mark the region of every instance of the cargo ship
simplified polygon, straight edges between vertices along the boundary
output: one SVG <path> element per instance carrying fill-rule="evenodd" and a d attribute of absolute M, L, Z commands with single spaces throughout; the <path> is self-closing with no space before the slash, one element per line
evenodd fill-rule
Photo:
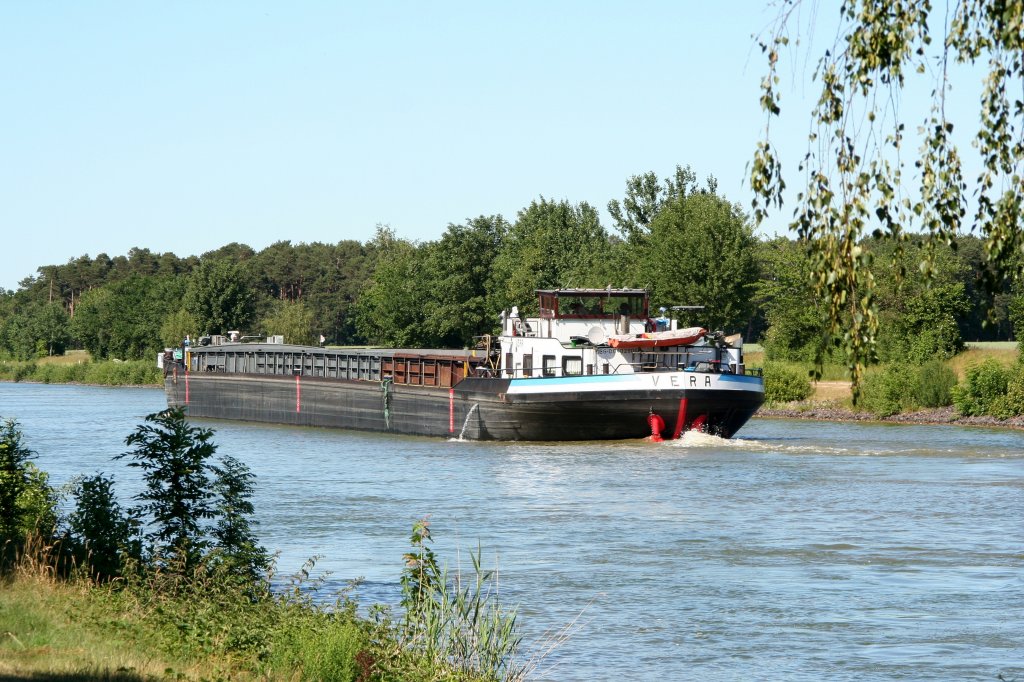
<path fill-rule="evenodd" d="M 473 349 L 359 349 L 288 345 L 280 336 L 248 340 L 232 335 L 208 337 L 177 351 L 180 361 L 164 354 L 165 389 L 169 407 L 181 407 L 187 416 L 362 430 L 472 440 L 547 441 L 679 438 L 684 431 L 695 430 L 730 438 L 748 421 L 765 399 L 761 372 L 745 369 L 742 338 L 698 328 L 676 329 L 676 322 L 663 316 L 652 319 L 648 294 L 644 289 L 555 289 L 538 291 L 539 314 L 522 318 L 516 306 L 501 315 L 501 334 L 483 336 Z"/>

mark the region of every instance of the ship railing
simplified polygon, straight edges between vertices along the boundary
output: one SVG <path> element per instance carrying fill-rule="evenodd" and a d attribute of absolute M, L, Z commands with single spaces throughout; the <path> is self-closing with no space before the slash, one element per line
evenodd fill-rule
<path fill-rule="evenodd" d="M 565 377 L 591 376 L 605 373 L 595 371 L 591 366 L 589 371 L 570 373 L 564 372 L 561 367 L 550 367 L 546 368 L 539 366 L 528 369 L 521 368 L 511 369 L 491 369 L 487 367 L 479 367 L 475 376 L 483 378 L 528 379 L 539 379 Z"/>
<path fill-rule="evenodd" d="M 588 376 L 602 374 L 630 374 L 689 371 L 699 373 L 724 374 L 737 374 L 760 377 L 764 375 L 761 368 L 743 368 L 741 372 L 733 370 L 730 365 L 724 365 L 719 361 L 701 360 L 688 365 L 681 363 L 675 365 L 651 362 L 625 362 L 609 367 L 608 372 L 588 371 L 581 373 L 565 374 L 560 367 L 535 367 L 527 369 L 519 367 L 512 369 L 499 368 L 493 369 L 488 366 L 475 366 L 473 375 L 478 378 L 537 379 L 570 376 Z"/>
<path fill-rule="evenodd" d="M 674 366 L 670 364 L 651 362 L 638 362 L 622 363 L 614 368 L 612 374 L 627 373 L 623 368 L 630 367 L 633 373 L 649 373 L 689 371 L 699 373 L 724 374 L 740 374 L 744 376 L 763 376 L 763 370 L 759 368 L 743 368 L 742 372 L 734 371 L 731 366 L 715 360 L 699 360 L 688 365 L 681 363 Z"/>
<path fill-rule="evenodd" d="M 612 370 L 611 374 L 620 374 L 631 373 L 635 374 L 642 373 L 665 372 L 678 371 L 678 369 L 667 365 L 649 362 L 624 362 L 615 366 Z M 628 372 L 625 368 L 629 368 Z"/>
<path fill-rule="evenodd" d="M 387 377 L 396 384 L 439 387 L 450 387 L 468 375 L 472 375 L 483 359 L 471 357 L 420 355 L 397 352 L 382 352 L 378 354 L 350 353 L 320 349 L 312 351 L 304 350 L 210 351 L 192 354 L 190 367 L 192 372 L 209 372 L 282 376 L 287 376 L 366 381 L 380 381 Z"/>

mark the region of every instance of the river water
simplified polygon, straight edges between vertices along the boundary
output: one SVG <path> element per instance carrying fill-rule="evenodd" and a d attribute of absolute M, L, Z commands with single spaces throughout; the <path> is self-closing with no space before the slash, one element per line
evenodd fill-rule
<path fill-rule="evenodd" d="M 211 421 L 219 451 L 245 461 L 259 478 L 255 502 L 261 540 L 279 553 L 281 571 L 294 572 L 312 554 L 335 588 L 361 576 L 360 601 L 396 602 L 402 559 L 413 520 L 430 514 L 438 555 L 453 565 L 480 544 L 487 565 L 499 567 L 501 600 L 518 605 L 526 641 L 537 650 L 572 622 L 570 636 L 539 662 L 534 678 L 562 680 L 909 680 L 1024 679 L 1024 432 L 976 428 L 828 423 L 755 419 L 730 441 L 692 434 L 676 443 L 635 442 L 548 444 L 475 443 Z M 135 471 L 110 458 L 126 450 L 123 440 L 147 414 L 164 407 L 161 390 L 0 384 L 0 416 L 18 418 L 39 465 L 59 484 L 80 473 L 113 472 L 125 498 L 139 490 Z"/>

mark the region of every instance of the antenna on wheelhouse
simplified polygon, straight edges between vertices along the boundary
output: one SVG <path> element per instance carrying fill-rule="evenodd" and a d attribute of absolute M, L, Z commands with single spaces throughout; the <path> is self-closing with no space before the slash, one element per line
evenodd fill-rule
<path fill-rule="evenodd" d="M 707 307 L 703 305 L 674 305 L 669 308 L 673 311 L 680 312 L 698 311 L 702 311 Z"/>

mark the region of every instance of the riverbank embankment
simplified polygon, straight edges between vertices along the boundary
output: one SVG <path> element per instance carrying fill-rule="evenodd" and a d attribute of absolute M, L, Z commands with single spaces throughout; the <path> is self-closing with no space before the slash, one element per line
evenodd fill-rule
<path fill-rule="evenodd" d="M 964 416 L 958 413 L 954 406 L 924 409 L 881 417 L 866 412 L 858 411 L 832 403 L 822 403 L 808 402 L 796 404 L 765 406 L 759 409 L 757 416 L 762 417 L 844 422 L 867 422 L 901 424 L 946 424 L 964 426 L 998 427 L 1018 429 L 1024 429 L 1024 415 L 1003 420 L 988 416 Z"/>

